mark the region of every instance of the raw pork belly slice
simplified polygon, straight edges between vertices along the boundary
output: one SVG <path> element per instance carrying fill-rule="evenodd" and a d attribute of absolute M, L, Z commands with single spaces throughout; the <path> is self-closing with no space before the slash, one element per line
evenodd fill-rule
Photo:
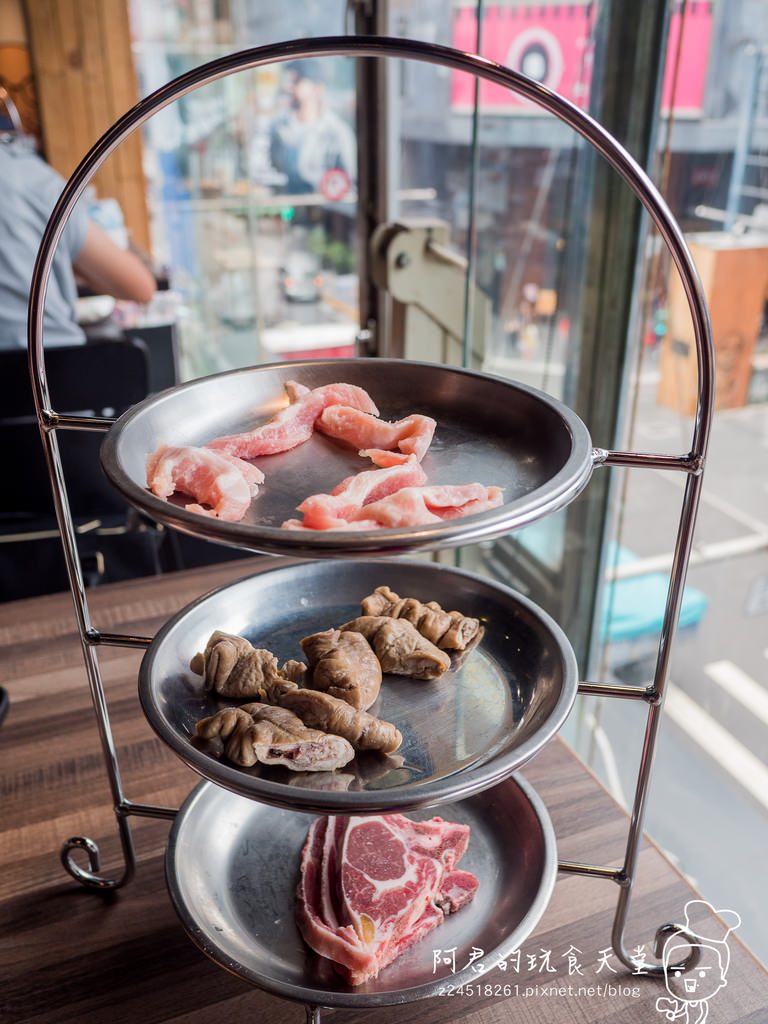
<path fill-rule="evenodd" d="M 420 486 L 405 487 L 361 509 L 355 517 L 355 522 L 366 522 L 369 528 L 393 528 L 426 525 L 441 522 L 441 517 L 427 507 Z"/>
<path fill-rule="evenodd" d="M 332 525 L 323 528 L 328 529 L 342 529 L 348 532 L 353 531 L 363 532 L 371 529 L 371 524 L 363 520 L 354 522 L 347 522 L 334 520 Z M 320 528 L 307 527 L 303 521 L 297 518 L 290 518 L 281 523 L 281 528 L 302 531 L 309 533 L 315 533 Z"/>
<path fill-rule="evenodd" d="M 290 403 L 268 421 L 255 429 L 241 434 L 225 436 L 214 439 L 206 446 L 217 451 L 224 451 L 241 458 L 248 458 L 279 453 L 293 448 L 309 439 L 314 429 L 315 421 L 327 406 L 341 404 L 375 414 L 379 412 L 368 394 L 358 386 L 342 383 L 333 383 L 309 390 L 293 381 L 285 384 Z"/>
<path fill-rule="evenodd" d="M 503 501 L 503 488 L 495 486 L 487 487 L 477 483 L 466 485 L 424 487 L 423 496 L 426 506 L 442 519 L 451 519 L 483 512 L 499 506 Z"/>
<path fill-rule="evenodd" d="M 264 476 L 257 467 L 225 453 L 217 453 L 205 448 L 189 446 L 170 446 L 161 444 L 155 452 L 147 458 L 147 485 L 157 497 L 167 498 L 177 491 L 193 496 L 199 503 L 186 505 L 187 510 L 230 521 L 239 521 L 244 515 Z"/>
<path fill-rule="evenodd" d="M 502 488 L 474 484 L 463 485 L 405 486 L 378 500 L 368 502 L 356 511 L 346 523 L 336 522 L 330 527 L 318 526 L 314 528 L 355 529 L 399 528 L 433 524 L 446 520 L 474 514 L 496 507 L 502 503 Z M 304 525 L 308 525 L 305 513 Z"/>
<path fill-rule="evenodd" d="M 320 955 L 328 957 L 350 986 L 364 983 L 441 923 L 445 915 L 470 902 L 479 886 L 476 877 L 469 873 L 454 867 L 466 849 L 469 838 L 469 827 L 435 819 L 418 823 L 398 814 L 374 817 L 336 817 L 317 819 L 310 828 L 302 855 L 300 883 L 297 890 L 296 919 L 305 941 Z"/>
<path fill-rule="evenodd" d="M 406 488 L 378 502 L 367 505 L 355 518 L 371 520 L 372 524 L 383 527 L 420 525 L 469 515 L 488 510 L 501 504 L 503 499 L 502 488 L 488 487 L 478 483 L 462 485 L 436 485 Z"/>
<path fill-rule="evenodd" d="M 285 381 L 284 388 L 290 403 L 294 403 L 310 393 L 311 389 L 307 386 L 296 381 Z"/>
<path fill-rule="evenodd" d="M 301 525 L 313 529 L 342 529 L 368 502 L 373 502 L 404 487 L 425 483 L 426 474 L 413 455 L 404 464 L 386 468 L 365 471 L 346 478 L 328 494 L 311 495 L 297 507 L 304 517 Z"/>
<path fill-rule="evenodd" d="M 325 409 L 317 420 L 316 429 L 329 436 L 349 443 L 359 449 L 361 455 L 370 457 L 377 465 L 384 467 L 405 462 L 410 455 L 421 461 L 431 442 L 437 424 L 433 418 L 419 414 L 414 414 L 395 422 L 388 422 L 354 408 L 340 405 L 335 405 Z M 394 452 L 395 447 L 399 449 L 399 453 Z"/>

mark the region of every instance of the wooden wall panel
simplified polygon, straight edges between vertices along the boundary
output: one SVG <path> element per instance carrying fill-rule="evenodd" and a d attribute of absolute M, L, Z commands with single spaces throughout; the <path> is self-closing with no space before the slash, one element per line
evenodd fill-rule
<path fill-rule="evenodd" d="M 25 11 L 39 106 L 45 157 L 61 173 L 67 178 L 105 130 L 137 102 L 138 92 L 132 56 L 127 0 L 25 0 Z M 120 203 L 132 240 L 146 251 L 151 251 L 145 177 L 143 172 L 141 132 L 137 132 L 125 141 L 108 159 L 93 180 L 99 198 L 114 197 Z"/>

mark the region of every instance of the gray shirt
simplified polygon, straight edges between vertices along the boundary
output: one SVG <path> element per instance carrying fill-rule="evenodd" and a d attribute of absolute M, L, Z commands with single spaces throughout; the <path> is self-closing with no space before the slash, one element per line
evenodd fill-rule
<path fill-rule="evenodd" d="M 34 264 L 46 224 L 64 185 L 64 179 L 37 155 L 29 139 L 9 134 L 0 135 L 0 348 L 26 347 L 27 308 Z M 46 345 L 81 343 L 86 337 L 74 318 L 77 292 L 72 264 L 84 245 L 90 219 L 82 203 L 78 203 L 69 219 L 56 248 L 46 294 L 43 340 Z"/>

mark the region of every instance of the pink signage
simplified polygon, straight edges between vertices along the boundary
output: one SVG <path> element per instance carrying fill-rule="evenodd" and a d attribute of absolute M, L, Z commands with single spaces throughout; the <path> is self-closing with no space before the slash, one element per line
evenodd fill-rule
<path fill-rule="evenodd" d="M 662 111 L 668 113 L 672 108 L 678 115 L 685 114 L 696 115 L 701 113 L 712 26 L 711 4 L 707 2 L 693 2 L 686 14 L 681 44 L 680 37 L 682 18 L 679 8 L 673 12 L 670 23 L 667 59 L 662 94 Z M 679 62 L 677 56 L 678 47 L 680 49 Z"/>
<path fill-rule="evenodd" d="M 483 18 L 480 51 L 484 57 L 525 74 L 582 107 L 587 107 L 592 71 L 593 22 L 596 4 L 586 2 L 535 5 L 520 4 L 486 7 Z M 690 3 L 687 11 L 674 92 L 676 112 L 695 113 L 701 109 L 712 24 L 711 3 L 706 0 Z M 480 79 L 479 106 L 497 112 L 534 112 L 539 108 L 502 86 Z M 454 48 L 468 52 L 477 52 L 477 28 L 474 5 L 455 8 L 452 38 Z M 671 98 L 682 16 L 678 8 L 672 15 L 663 96 L 663 108 L 668 111 Z M 471 109 L 474 102 L 475 77 L 455 71 L 452 77 L 452 107 Z"/>

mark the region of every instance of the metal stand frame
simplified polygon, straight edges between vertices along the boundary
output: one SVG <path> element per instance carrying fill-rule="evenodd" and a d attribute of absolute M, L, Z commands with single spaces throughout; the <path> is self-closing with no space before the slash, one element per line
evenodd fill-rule
<path fill-rule="evenodd" d="M 96 650 L 102 644 L 144 648 L 152 642 L 150 638 L 99 632 L 90 620 L 57 439 L 58 429 L 107 431 L 113 420 L 95 417 L 60 415 L 53 410 L 46 379 L 43 346 L 43 314 L 45 294 L 55 248 L 72 209 L 96 170 L 124 139 L 165 106 L 198 87 L 241 70 L 312 56 L 392 57 L 429 62 L 474 75 L 512 90 L 565 122 L 601 153 L 634 192 L 656 225 L 681 276 L 693 321 L 698 358 L 698 403 L 690 452 L 676 456 L 595 449 L 592 456 L 596 465 L 650 468 L 681 472 L 687 476 L 654 677 L 648 688 L 582 682 L 579 693 L 646 702 L 648 714 L 624 859 L 620 868 L 561 861 L 559 870 L 612 880 L 620 887 L 611 938 L 616 956 L 632 971 L 638 966 L 625 948 L 624 935 L 636 871 L 657 736 L 661 718 L 673 637 L 677 627 L 699 501 L 714 403 L 714 356 L 709 317 L 700 281 L 681 232 L 661 195 L 638 163 L 591 117 L 542 85 L 481 57 L 423 42 L 381 37 L 329 37 L 286 42 L 246 50 L 211 61 L 181 76 L 137 104 L 104 134 L 78 166 L 64 189 L 48 223 L 37 258 L 30 293 L 28 335 L 30 371 L 42 441 L 51 481 L 80 637 L 124 855 L 124 871 L 119 878 L 101 876 L 98 847 L 90 839 L 78 837 L 68 840 L 61 851 L 65 869 L 83 885 L 99 890 L 120 888 L 134 876 L 135 856 L 128 817 L 134 815 L 173 819 L 176 809 L 132 803 L 124 796 Z M 664 924 L 656 932 L 654 952 L 660 958 L 664 938 L 673 931 L 685 935 L 691 944 L 690 954 L 679 966 L 685 970 L 699 959 L 694 936 L 680 925 Z M 80 868 L 73 858 L 75 850 L 86 850 L 90 868 Z M 307 1006 L 307 1022 L 319 1024 L 320 1008 Z M 661 964 L 642 964 L 645 974 L 663 974 Z"/>

